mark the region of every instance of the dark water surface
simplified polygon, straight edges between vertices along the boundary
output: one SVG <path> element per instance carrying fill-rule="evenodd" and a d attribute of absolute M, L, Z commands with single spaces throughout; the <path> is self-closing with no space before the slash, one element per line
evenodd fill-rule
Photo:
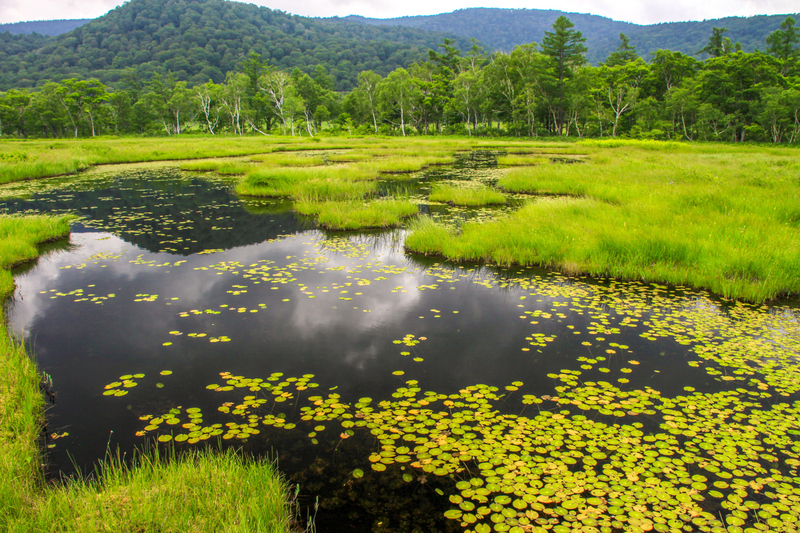
<path fill-rule="evenodd" d="M 16 277 L 18 289 L 10 306 L 10 330 L 26 339 L 44 372 L 51 375 L 57 403 L 48 411 L 48 434 L 69 435 L 48 441 L 51 475 L 90 471 L 109 448 L 129 453 L 168 434 L 179 449 L 219 441 L 278 458 L 280 468 L 300 485 L 301 503 L 311 505 L 319 497 L 318 531 L 421 530 L 462 530 L 458 520 L 444 519 L 457 481 L 471 477 L 461 472 L 433 472 L 392 460 L 380 473 L 370 468 L 387 435 L 346 424 L 336 416 L 391 401 L 399 421 L 416 402 L 401 402 L 411 387 L 454 398 L 471 385 L 497 387 L 496 415 L 532 417 L 547 410 L 611 425 L 635 423 L 645 434 L 662 431 L 670 419 L 658 402 L 667 397 L 679 405 L 692 391 L 708 399 L 731 391 L 754 403 L 749 409 L 773 410 L 778 403 L 793 412 L 799 385 L 800 323 L 796 306 L 757 306 L 721 301 L 699 291 L 648 284 L 568 277 L 544 271 L 448 265 L 402 252 L 404 230 L 360 235 L 317 231 L 312 220 L 294 215 L 287 201 L 242 202 L 233 195 L 227 182 L 187 175 L 163 165 L 104 170 L 104 179 L 69 182 L 0 204 L 4 211 L 74 212 L 85 218 L 74 223 L 70 240 Z M 592 387 L 602 382 L 613 402 L 647 391 L 650 407 L 606 406 Z M 301 420 L 316 403 L 330 406 L 335 411 L 311 420 Z M 777 469 L 791 478 L 794 466 L 783 464 Z M 245 426 L 259 431 L 243 439 Z"/>

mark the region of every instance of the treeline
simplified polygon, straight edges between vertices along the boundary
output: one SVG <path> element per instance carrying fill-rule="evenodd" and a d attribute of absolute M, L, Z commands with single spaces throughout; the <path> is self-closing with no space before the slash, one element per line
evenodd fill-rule
<path fill-rule="evenodd" d="M 464 54 L 447 38 L 439 51 L 430 50 L 428 60 L 397 68 L 384 77 L 370 70 L 359 72 L 354 90 L 337 93 L 334 79 L 322 64 L 309 73 L 296 69 L 290 72 L 271 66 L 254 52 L 220 83 L 211 81 L 193 86 L 170 75 L 140 81 L 134 69 L 126 70 L 116 91 L 95 80 L 69 79 L 47 83 L 38 90 L 13 89 L 0 94 L 0 135 L 21 137 L 35 136 L 56 137 L 130 133 L 179 135 L 194 130 L 208 133 L 317 135 L 321 128 L 334 132 L 396 134 L 483 134 L 520 136 L 565 135 L 582 137 L 625 136 L 638 138 L 775 142 L 796 143 L 800 138 L 800 35 L 791 16 L 766 39 L 766 52 L 745 53 L 725 35 L 725 28 L 714 28 L 703 51 L 711 57 L 702 62 L 679 52 L 657 50 L 649 63 L 642 60 L 623 33 L 618 47 L 599 67 L 587 66 L 585 39 L 564 16 L 558 18 L 540 44 L 521 45 L 508 54 L 486 54 L 476 43 Z"/>

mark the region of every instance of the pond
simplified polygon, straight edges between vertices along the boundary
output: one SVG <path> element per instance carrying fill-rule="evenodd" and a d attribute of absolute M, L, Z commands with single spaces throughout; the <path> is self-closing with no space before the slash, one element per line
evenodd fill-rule
<path fill-rule="evenodd" d="M 795 301 L 765 307 L 724 300 L 694 289 L 484 265 L 453 265 L 403 252 L 404 230 L 334 234 L 316 229 L 313 219 L 296 215 L 287 201 L 242 201 L 232 193 L 230 181 L 182 172 L 165 163 L 96 169 L 81 178 L 24 185 L 25 198 L 0 201 L 2 211 L 76 212 L 71 239 L 16 274 L 18 289 L 10 306 L 10 330 L 23 337 L 54 384 L 55 402 L 48 411 L 47 441 L 50 476 L 87 472 L 111 449 L 129 453 L 145 446 L 238 446 L 251 453 L 273 457 L 300 492 L 300 503 L 315 514 L 317 531 L 593 531 L 601 528 L 643 530 L 791 527 L 800 516 L 800 405 L 800 313 Z M 441 179 L 491 179 L 491 165 L 474 158 L 457 169 L 438 168 L 405 185 L 422 199 L 428 182 Z M 500 216 L 507 208 L 464 211 L 421 203 L 420 210 L 447 219 Z"/>

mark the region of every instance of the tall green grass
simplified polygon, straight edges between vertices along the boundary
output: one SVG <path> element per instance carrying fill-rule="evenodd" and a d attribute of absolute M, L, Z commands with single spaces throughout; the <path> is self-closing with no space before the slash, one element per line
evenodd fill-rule
<path fill-rule="evenodd" d="M 477 206 L 505 204 L 506 200 L 504 195 L 487 187 L 471 187 L 457 186 L 446 184 L 435 184 L 429 196 L 429 200 L 436 202 L 450 203 L 455 205 L 472 207 Z"/>
<path fill-rule="evenodd" d="M 263 163 L 268 166 L 285 167 L 306 167 L 323 165 L 325 161 L 321 155 L 317 154 L 308 154 L 288 153 L 276 152 L 270 154 L 253 157 L 252 160 Z"/>
<path fill-rule="evenodd" d="M 452 163 L 453 159 L 451 155 L 432 155 L 428 154 L 422 155 L 403 155 L 394 153 L 384 157 L 373 159 L 367 162 L 360 163 L 357 167 L 367 170 L 371 172 L 389 174 L 405 174 L 417 172 L 426 168 L 432 165 L 439 165 Z"/>
<path fill-rule="evenodd" d="M 69 221 L 74 217 L 68 216 L 53 217 L 47 216 L 22 216 L 0 215 L 0 271 L 9 274 L 7 269 L 38 257 L 39 253 L 36 245 L 40 243 L 67 235 L 69 231 Z M 10 295 L 4 292 L 0 294 L 5 297 Z"/>
<path fill-rule="evenodd" d="M 376 191 L 376 186 L 374 174 L 359 168 L 341 167 L 328 167 L 307 169 L 301 168 L 274 168 L 262 167 L 251 172 L 239 184 L 236 189 L 237 194 L 245 196 L 278 197 L 292 197 L 296 199 L 302 198 L 306 201 L 312 201 L 360 199 Z"/>
<path fill-rule="evenodd" d="M 67 533 L 96 533 L 113 531 L 214 532 L 247 532 L 288 533 L 294 524 L 287 487 L 271 462 L 245 458 L 232 450 L 211 452 L 193 451 L 179 455 L 161 450 L 136 455 L 130 466 L 118 456 L 102 463 L 97 479 L 72 480 L 60 486 L 48 489 L 44 497 L 38 500 L 24 522 L 12 523 L 7 531 L 57 531 Z"/>
<path fill-rule="evenodd" d="M 286 137 L 234 137 L 193 135 L 164 138 L 107 138 L 40 140 L 0 140 L 0 184 L 23 180 L 74 173 L 94 165 L 154 161 L 199 159 L 260 154 L 289 149 L 326 149 L 337 146 L 338 141 L 326 140 L 315 142 L 305 139 Z"/>
<path fill-rule="evenodd" d="M 37 501 L 42 480 L 40 464 L 42 460 L 37 439 L 41 431 L 43 419 L 43 398 L 39 389 L 40 377 L 36 366 L 28 356 L 22 344 L 11 339 L 6 328 L 5 305 L 0 305 L 0 419 L 0 530 L 9 532 L 9 525 L 25 518 L 28 512 Z M 34 259 L 38 256 L 37 243 L 65 236 L 69 233 L 69 217 L 28 216 L 24 217 L 0 216 L 0 302 L 4 303 L 14 292 L 13 277 L 8 269 L 15 265 Z"/>
<path fill-rule="evenodd" d="M 451 259 L 487 261 L 503 264 L 544 265 L 568 271 L 705 287 L 724 296 L 761 302 L 788 293 L 800 293 L 800 161 L 795 151 L 732 146 L 714 146 L 715 150 L 678 143 L 636 143 L 617 141 L 610 143 L 578 143 L 590 154 L 588 163 L 544 165 L 511 171 L 497 183 L 505 190 L 545 195 L 568 195 L 572 198 L 538 199 L 507 218 L 485 224 L 467 223 L 458 235 L 428 221 L 419 221 L 405 241 L 410 251 L 443 255 Z"/>
<path fill-rule="evenodd" d="M 388 199 L 386 200 L 377 200 L 365 203 L 353 201 L 297 202 L 294 207 L 298 212 L 308 215 L 316 215 L 319 223 L 323 228 L 337 230 L 347 230 L 396 227 L 401 224 L 402 220 L 417 214 L 418 210 L 417 206 L 409 201 L 400 199 Z"/>
<path fill-rule="evenodd" d="M 253 169 L 254 165 L 246 162 L 238 161 L 203 160 L 184 163 L 180 165 L 181 170 L 188 171 L 205 172 L 210 171 L 225 175 L 241 175 L 245 174 Z"/>

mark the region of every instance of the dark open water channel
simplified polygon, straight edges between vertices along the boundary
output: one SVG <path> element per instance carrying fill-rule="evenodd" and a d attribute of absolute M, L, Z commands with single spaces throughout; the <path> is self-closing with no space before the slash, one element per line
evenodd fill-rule
<path fill-rule="evenodd" d="M 318 531 L 426 531 L 492 527 L 498 531 L 554 530 L 579 523 L 589 528 L 686 527 L 711 531 L 714 517 L 738 517 L 744 525 L 797 517 L 797 458 L 800 320 L 796 304 L 768 307 L 721 301 L 700 291 L 640 283 L 571 278 L 547 271 L 447 265 L 402 252 L 403 231 L 353 234 L 321 232 L 281 201 L 241 202 L 223 181 L 187 175 L 165 165 L 97 170 L 105 179 L 67 181 L 0 204 L 3 211 L 70 211 L 82 215 L 69 240 L 17 275 L 18 290 L 10 307 L 10 330 L 23 336 L 52 380 L 57 402 L 48 412 L 48 434 L 69 435 L 48 441 L 51 476 L 90 471 L 108 449 L 132 450 L 169 437 L 178 449 L 218 442 L 277 457 L 281 468 L 300 488 L 300 502 L 311 506 L 319 497 Z M 649 481 L 638 490 L 635 477 Z M 476 501 L 477 511 L 461 501 Z"/>

